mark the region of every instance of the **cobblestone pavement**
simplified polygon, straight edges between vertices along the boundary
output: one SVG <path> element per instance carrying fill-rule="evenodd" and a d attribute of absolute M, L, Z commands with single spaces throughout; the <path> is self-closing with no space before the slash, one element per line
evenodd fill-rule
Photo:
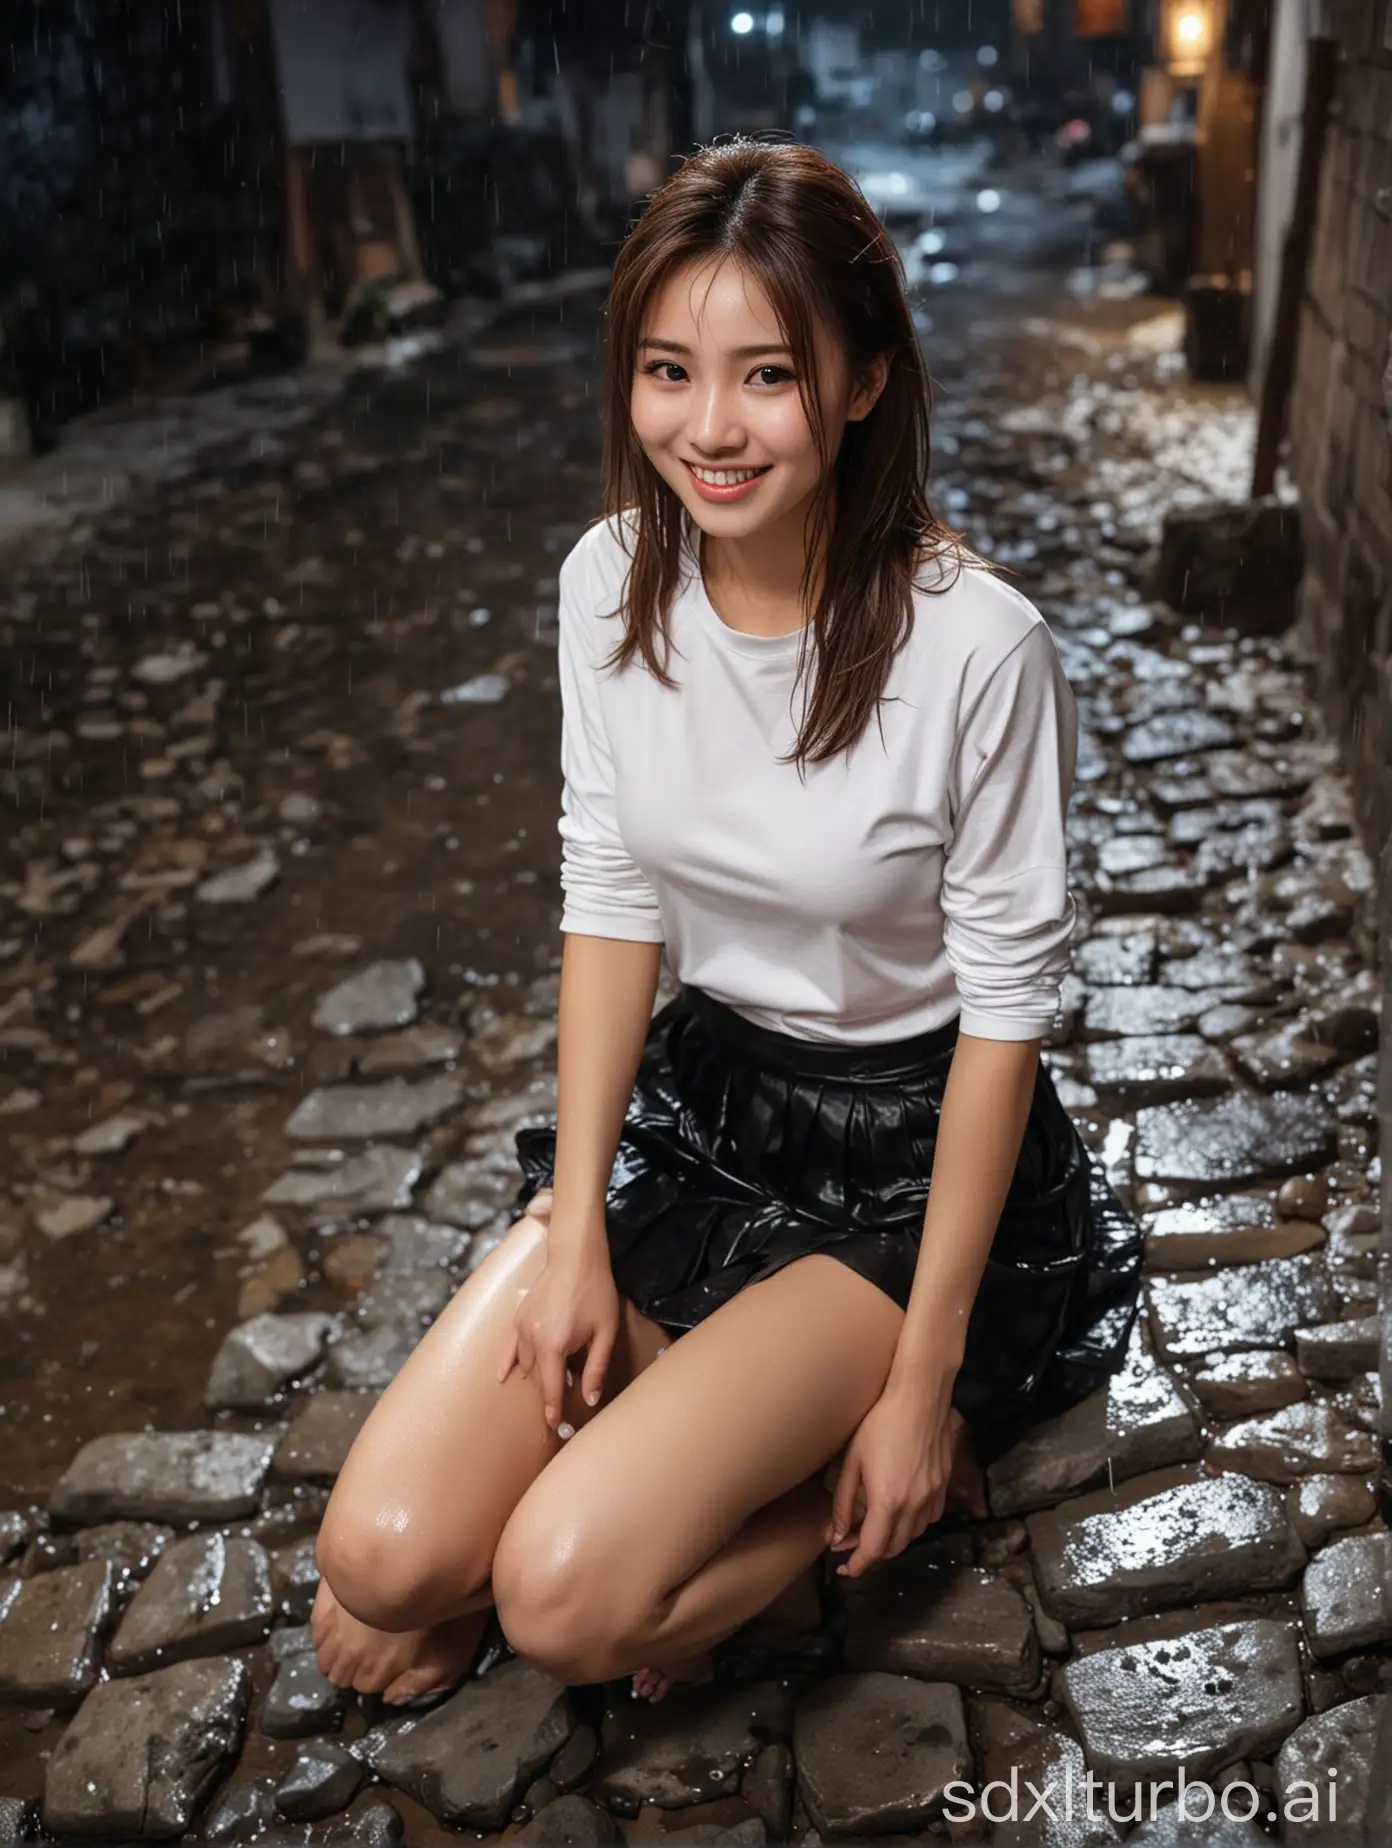
<path fill-rule="evenodd" d="M 3 1415 L 0 1512 L 0 1844 L 38 1825 L 72 1838 L 432 1844 L 466 1835 L 534 1842 L 993 1838 L 944 1788 L 1018 1777 L 1019 1819 L 994 1825 L 995 1841 L 1108 1844 L 1124 1830 L 1082 1810 L 1088 1771 L 1131 1813 L 1133 1781 L 1186 1776 L 1260 1816 L 1222 1840 L 1355 1841 L 1392 1642 L 1390 1537 L 1377 1509 L 1375 1034 L 1369 862 L 1352 834 L 1346 786 L 1288 643 L 1190 625 L 1147 597 L 1147 554 L 1164 507 L 1243 491 L 1253 429 L 1245 398 L 1183 384 L 1177 313 L 1100 269 L 1060 274 L 1083 217 L 1065 198 L 1007 190 L 1004 209 L 1044 225 L 1004 289 L 918 295 L 939 388 L 938 502 L 1041 605 L 1054 626 L 1085 725 L 1071 833 L 1081 923 L 1063 1023 L 1046 1051 L 1066 1103 L 1149 1233 L 1145 1307 L 1124 1373 L 992 1468 L 988 1522 L 951 1521 L 834 1603 L 825 1628 L 777 1659 L 735 1642 L 715 1683 L 640 1709 L 617 1687 L 564 1691 L 520 1662 L 499 1659 L 433 1710 L 401 1718 L 326 1685 L 307 1646 L 316 1519 L 354 1431 L 417 1337 L 507 1224 L 514 1128 L 552 1101 L 557 952 L 555 567 L 593 507 L 597 293 L 525 303 L 404 363 L 245 389 L 219 407 L 222 431 L 102 504 L 87 496 L 10 554 L 0 640 L 13 677 L 0 964 L 0 1111 L 10 1156 L 0 1208 Z M 1181 1840 L 1163 1814 L 1128 1840 Z M 1300 1820 L 1300 1780 L 1319 1791 L 1317 1821 Z"/>

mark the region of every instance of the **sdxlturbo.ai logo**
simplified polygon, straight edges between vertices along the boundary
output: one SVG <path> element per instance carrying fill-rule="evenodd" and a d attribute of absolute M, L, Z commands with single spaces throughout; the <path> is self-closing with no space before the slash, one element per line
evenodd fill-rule
<path fill-rule="evenodd" d="M 1100 1820 L 1104 1813 L 1115 1822 L 1135 1823 L 1155 1817 L 1159 1808 L 1172 1799 L 1182 1821 L 1201 1822 L 1213 1817 L 1217 1809 L 1232 1822 L 1251 1821 L 1265 1808 L 1265 1820 L 1277 1821 L 1279 1811 L 1268 1806 L 1274 1799 L 1246 1780 L 1233 1780 L 1216 1792 L 1208 1783 L 1189 1780 L 1180 1766 L 1178 1778 L 1131 1784 L 1131 1808 L 1118 1807 L 1118 1798 L 1126 1786 L 1103 1782 L 1090 1770 L 1075 1780 L 1070 1764 L 1061 1779 L 1047 1778 L 1042 1787 L 1020 1777 L 1019 1767 L 1012 1767 L 1010 1779 L 989 1781 L 977 1795 L 966 1780 L 954 1780 L 944 1788 L 945 1820 L 962 1822 L 979 1816 L 990 1822 Z M 1282 1791 L 1279 1815 L 1287 1824 L 1337 1821 L 1336 1771 L 1331 1766 L 1325 1791 L 1311 1780 L 1294 1780 Z M 1105 1812 L 1098 1807 L 1098 1793 L 1106 1790 Z"/>

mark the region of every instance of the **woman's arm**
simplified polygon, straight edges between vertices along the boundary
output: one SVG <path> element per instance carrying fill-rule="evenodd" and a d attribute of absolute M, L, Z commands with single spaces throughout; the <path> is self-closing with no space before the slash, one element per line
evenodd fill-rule
<path fill-rule="evenodd" d="M 605 1193 L 653 1008 L 660 973 L 661 944 L 570 934 L 566 936 L 563 951 L 559 1008 L 557 1139 L 549 1244 L 552 1251 L 593 1245 L 607 1254 L 604 1232 Z"/>
<path fill-rule="evenodd" d="M 1001 1041 L 959 1035 L 944 1093 L 923 1234 L 910 1300 L 886 1391 L 907 1393 L 946 1411 L 963 1357 L 968 1322 L 1019 1155 L 1034 1089 L 1041 1040 Z"/>

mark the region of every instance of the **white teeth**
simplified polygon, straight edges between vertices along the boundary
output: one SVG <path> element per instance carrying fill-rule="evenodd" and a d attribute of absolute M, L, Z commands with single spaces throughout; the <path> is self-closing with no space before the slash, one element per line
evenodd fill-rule
<path fill-rule="evenodd" d="M 688 465 L 699 480 L 708 485 L 720 486 L 735 485 L 753 478 L 764 471 L 760 469 L 726 470 L 714 470 Z"/>

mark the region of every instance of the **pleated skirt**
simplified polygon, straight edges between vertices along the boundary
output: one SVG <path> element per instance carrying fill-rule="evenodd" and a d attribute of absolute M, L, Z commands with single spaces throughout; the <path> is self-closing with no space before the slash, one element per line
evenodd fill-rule
<path fill-rule="evenodd" d="M 758 1025 L 689 985 L 653 1016 L 607 1191 L 606 1216 L 614 1282 L 638 1309 L 678 1338 L 748 1285 L 815 1251 L 832 1256 L 907 1306 L 919 1249 L 940 1111 L 959 1022 L 908 1039 L 857 1047 L 808 1042 Z M 1083 1400 L 1121 1366 L 1139 1304 L 1143 1234 L 1087 1151 L 1041 1058 L 1020 1153 L 973 1307 L 952 1400 L 968 1423 L 979 1458 L 988 1463 L 1040 1422 Z M 517 1205 L 553 1179 L 556 1128 L 553 1123 L 520 1129 L 515 1140 L 524 1178 Z"/>

